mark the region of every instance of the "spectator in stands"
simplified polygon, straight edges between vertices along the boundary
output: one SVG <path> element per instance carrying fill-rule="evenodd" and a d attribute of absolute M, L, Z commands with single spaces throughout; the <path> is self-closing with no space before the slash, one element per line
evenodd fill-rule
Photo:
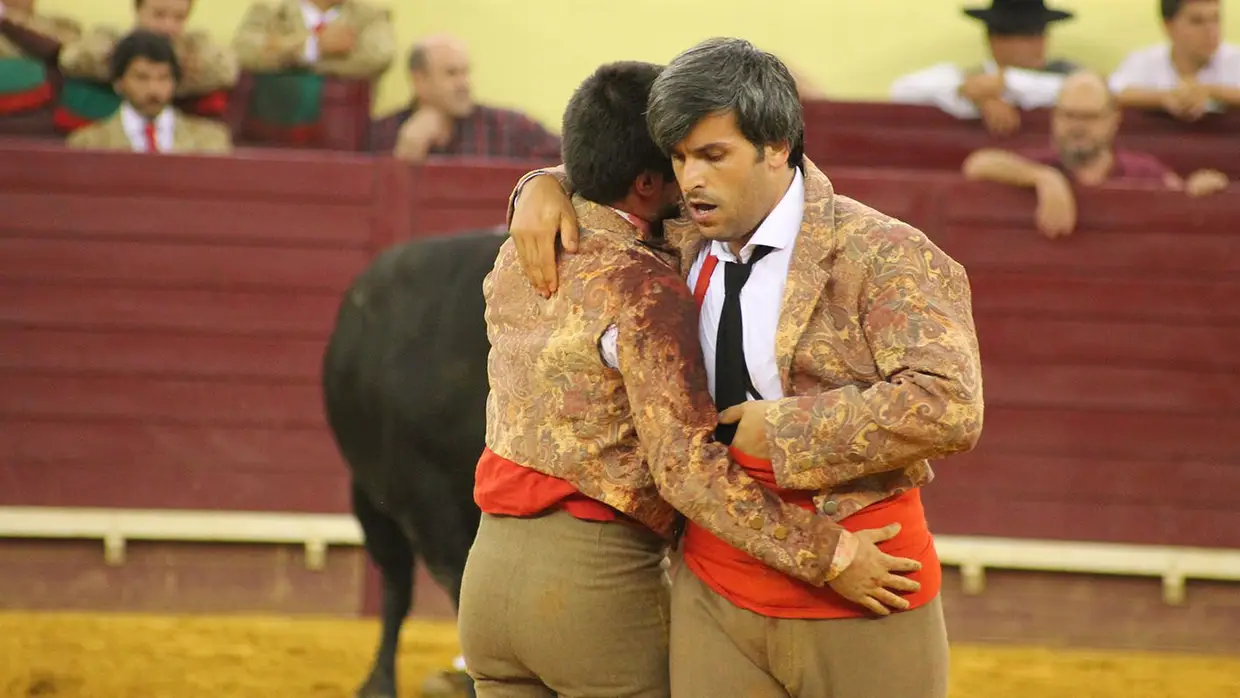
<path fill-rule="evenodd" d="M 1051 23 L 1072 18 L 1073 13 L 1046 8 L 1042 0 L 993 0 L 992 7 L 966 9 L 964 14 L 984 22 L 992 59 L 979 68 L 967 71 L 952 63 L 941 63 L 897 79 L 890 88 L 891 101 L 901 103 L 933 105 L 961 119 L 981 118 L 990 132 L 999 135 L 1011 134 L 1020 128 L 1020 109 L 1048 108 L 1053 105 L 1065 75 L 1073 71 L 1077 66 L 1064 60 L 1046 60 L 1046 31 Z"/>
<path fill-rule="evenodd" d="M 372 80 L 378 78 L 391 64 L 395 51 L 395 35 L 388 9 L 360 0 L 281 0 L 277 2 L 258 0 L 250 6 L 232 43 L 244 70 L 256 73 L 278 73 L 290 71 L 306 71 L 316 74 L 343 78 Z"/>
<path fill-rule="evenodd" d="M 1208 111 L 1220 111 L 1223 107 L 1240 105 L 1240 47 L 1220 41 L 1220 0 L 1161 0 L 1161 12 L 1169 43 L 1141 49 L 1129 54 L 1110 78 L 1110 86 L 1122 106 L 1164 111 L 1184 121 L 1196 121 Z"/>
<path fill-rule="evenodd" d="M 243 69 L 254 75 L 252 97 L 247 108 L 246 131 L 263 133 L 262 139 L 274 142 L 306 143 L 314 140 L 322 124 L 325 83 L 327 79 L 372 82 L 381 76 L 391 63 L 395 52 L 395 34 L 388 9 L 360 0 L 258 0 L 250 6 L 233 41 Z"/>
<path fill-rule="evenodd" d="M 33 0 L 0 0 L 0 116 L 43 108 L 52 103 L 55 91 L 48 73 L 48 66 L 55 66 L 61 42 L 77 40 L 81 33 L 80 25 L 69 19 L 38 14 Z"/>
<path fill-rule="evenodd" d="M 558 160 L 560 156 L 560 138 L 529 117 L 519 112 L 482 105 L 474 101 L 471 88 L 469 55 L 464 43 L 455 38 L 441 35 L 424 39 L 412 46 L 408 63 L 414 94 L 410 106 L 371 125 L 370 150 L 375 153 L 390 153 L 407 162 L 421 162 L 429 156 L 466 156 L 536 160 Z"/>
<path fill-rule="evenodd" d="M 232 148 L 228 129 L 218 122 L 186 115 L 171 105 L 181 72 L 174 44 L 165 34 L 140 29 L 122 38 L 111 51 L 110 68 L 113 88 L 124 100 L 114 115 L 104 121 L 78 129 L 68 137 L 67 145 L 74 148 L 116 150 L 152 153 L 228 153 Z"/>
<path fill-rule="evenodd" d="M 186 23 L 193 5 L 193 0 L 134 0 L 135 28 L 166 35 L 173 42 L 183 74 L 177 88 L 177 97 L 180 108 L 200 116 L 220 117 L 226 109 L 229 91 L 237 82 L 238 68 L 235 56 L 226 48 L 213 41 L 204 30 L 187 30 Z M 69 131 L 113 115 L 121 102 L 108 86 L 111 76 L 110 54 L 124 32 L 112 27 L 101 26 L 91 30 L 78 41 L 67 43 L 59 55 L 60 68 L 66 79 L 57 116 L 58 127 Z"/>
<path fill-rule="evenodd" d="M 1121 118 L 1121 111 L 1103 76 L 1082 71 L 1067 78 L 1052 115 L 1052 148 L 1017 153 L 996 149 L 984 149 L 970 154 L 962 168 L 967 178 L 1034 188 L 1037 194 L 1036 224 L 1040 232 L 1051 238 L 1070 235 L 1076 224 L 1076 205 L 1072 190 L 1073 184 L 1089 187 L 1109 182 L 1148 182 L 1159 188 L 1183 191 L 1193 198 L 1208 195 L 1228 187 L 1227 176 L 1213 170 L 1197 170 L 1185 180 L 1151 155 L 1114 148 L 1114 142 Z"/>

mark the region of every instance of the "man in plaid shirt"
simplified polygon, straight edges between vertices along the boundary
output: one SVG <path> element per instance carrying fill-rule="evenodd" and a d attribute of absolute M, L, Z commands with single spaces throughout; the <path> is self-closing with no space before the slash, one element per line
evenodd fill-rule
<path fill-rule="evenodd" d="M 534 120 L 518 112 L 475 104 L 471 95 L 469 56 L 462 42 L 452 37 L 438 36 L 421 41 L 412 48 L 408 63 L 416 96 L 408 108 L 372 123 L 369 148 L 372 153 L 393 153 L 397 158 L 410 162 L 420 162 L 431 156 L 481 157 L 558 162 L 560 158 L 560 139 Z"/>

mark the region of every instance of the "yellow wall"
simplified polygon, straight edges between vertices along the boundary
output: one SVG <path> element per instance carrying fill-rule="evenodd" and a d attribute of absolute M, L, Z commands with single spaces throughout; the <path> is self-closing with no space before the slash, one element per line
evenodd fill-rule
<path fill-rule="evenodd" d="M 931 62 L 949 60 L 973 63 L 985 57 L 978 23 L 961 15 L 961 5 L 989 5 L 989 0 L 710 0 L 543 0 L 537 3 L 508 0 L 372 0 L 392 7 L 402 48 L 424 33 L 448 32 L 467 40 L 473 55 L 476 93 L 483 102 L 523 109 L 557 131 L 562 108 L 575 85 L 603 61 L 637 59 L 664 62 L 698 40 L 716 35 L 738 35 L 776 53 L 803 72 L 832 96 L 881 100 L 894 77 Z M 1049 0 L 1049 5 L 1078 13 L 1052 34 L 1051 54 L 1072 58 L 1104 71 L 1114 68 L 1127 50 L 1163 39 L 1155 0 Z M 88 22 L 129 24 L 133 0 L 39 0 L 46 12 L 69 14 Z M 193 22 L 223 40 L 229 39 L 249 0 L 197 0 Z M 409 90 L 404 72 L 398 66 L 383 77 L 375 112 L 389 112 L 408 100 Z M 1240 41 L 1240 10 L 1227 13 L 1224 37 Z"/>

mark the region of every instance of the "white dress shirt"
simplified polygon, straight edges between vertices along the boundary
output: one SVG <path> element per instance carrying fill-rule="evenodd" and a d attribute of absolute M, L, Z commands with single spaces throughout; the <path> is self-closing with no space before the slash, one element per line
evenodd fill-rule
<path fill-rule="evenodd" d="M 329 23 L 337 18 L 340 12 L 338 7 L 332 7 L 325 12 L 307 0 L 302 0 L 301 5 L 302 12 L 306 27 L 310 33 L 303 51 L 303 58 L 307 64 L 315 63 L 320 57 L 318 38 L 315 32 L 316 27 Z"/>
<path fill-rule="evenodd" d="M 146 134 L 147 119 L 135 110 L 129 103 L 125 102 L 121 107 L 121 118 L 123 128 L 132 145 L 134 152 L 149 152 Z M 173 150 L 176 121 L 176 112 L 171 108 L 165 108 L 154 120 L 156 142 L 160 152 L 168 153 Z"/>
<path fill-rule="evenodd" d="M 1163 91 L 1175 89 L 1180 82 L 1180 76 L 1172 62 L 1170 44 L 1164 44 L 1141 49 L 1130 53 L 1110 76 L 1109 83 L 1111 91 L 1117 94 L 1130 87 Z M 1200 84 L 1227 86 L 1240 88 L 1240 47 L 1225 43 L 1220 45 L 1209 63 L 1196 74 L 1196 79 Z M 1222 106 L 1212 101 L 1211 110 L 1219 110 Z"/>
<path fill-rule="evenodd" d="M 740 295 L 744 353 L 752 384 L 761 394 L 762 400 L 783 398 L 776 353 L 776 337 L 788 272 L 796 240 L 802 225 L 805 197 L 804 179 L 801 170 L 797 168 L 792 182 L 784 196 L 740 251 L 740 261 L 748 262 L 756 245 L 768 246 L 774 249 L 755 265 Z M 706 366 L 709 389 L 713 399 L 715 392 L 716 341 L 725 295 L 725 264 L 738 261 L 725 242 L 713 241 L 698 254 L 688 277 L 689 288 L 694 288 L 706 257 L 712 254 L 719 258 L 708 287 L 699 316 L 699 335 Z"/>
<path fill-rule="evenodd" d="M 958 93 L 967 76 L 965 71 L 954 63 L 941 63 L 898 78 L 890 88 L 890 101 L 898 103 L 936 106 L 959 119 L 975 119 L 980 117 L 980 110 L 973 102 Z M 1008 67 L 1004 72 L 1004 100 L 1022 109 L 1048 108 L 1054 106 L 1065 77 L 1061 74 Z M 982 66 L 983 73 L 994 74 L 998 66 L 991 60 Z"/>

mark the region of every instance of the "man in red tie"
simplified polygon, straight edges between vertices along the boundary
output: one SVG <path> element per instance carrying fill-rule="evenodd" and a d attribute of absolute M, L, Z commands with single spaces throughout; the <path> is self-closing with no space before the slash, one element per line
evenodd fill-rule
<path fill-rule="evenodd" d="M 180 67 L 171 41 L 164 35 L 139 29 L 119 41 L 110 58 L 113 87 L 124 101 L 113 117 L 75 131 L 67 138 L 67 145 L 74 148 L 120 150 L 147 153 L 228 153 L 232 147 L 230 134 L 221 123 L 183 114 L 171 104 L 180 78 Z"/>

